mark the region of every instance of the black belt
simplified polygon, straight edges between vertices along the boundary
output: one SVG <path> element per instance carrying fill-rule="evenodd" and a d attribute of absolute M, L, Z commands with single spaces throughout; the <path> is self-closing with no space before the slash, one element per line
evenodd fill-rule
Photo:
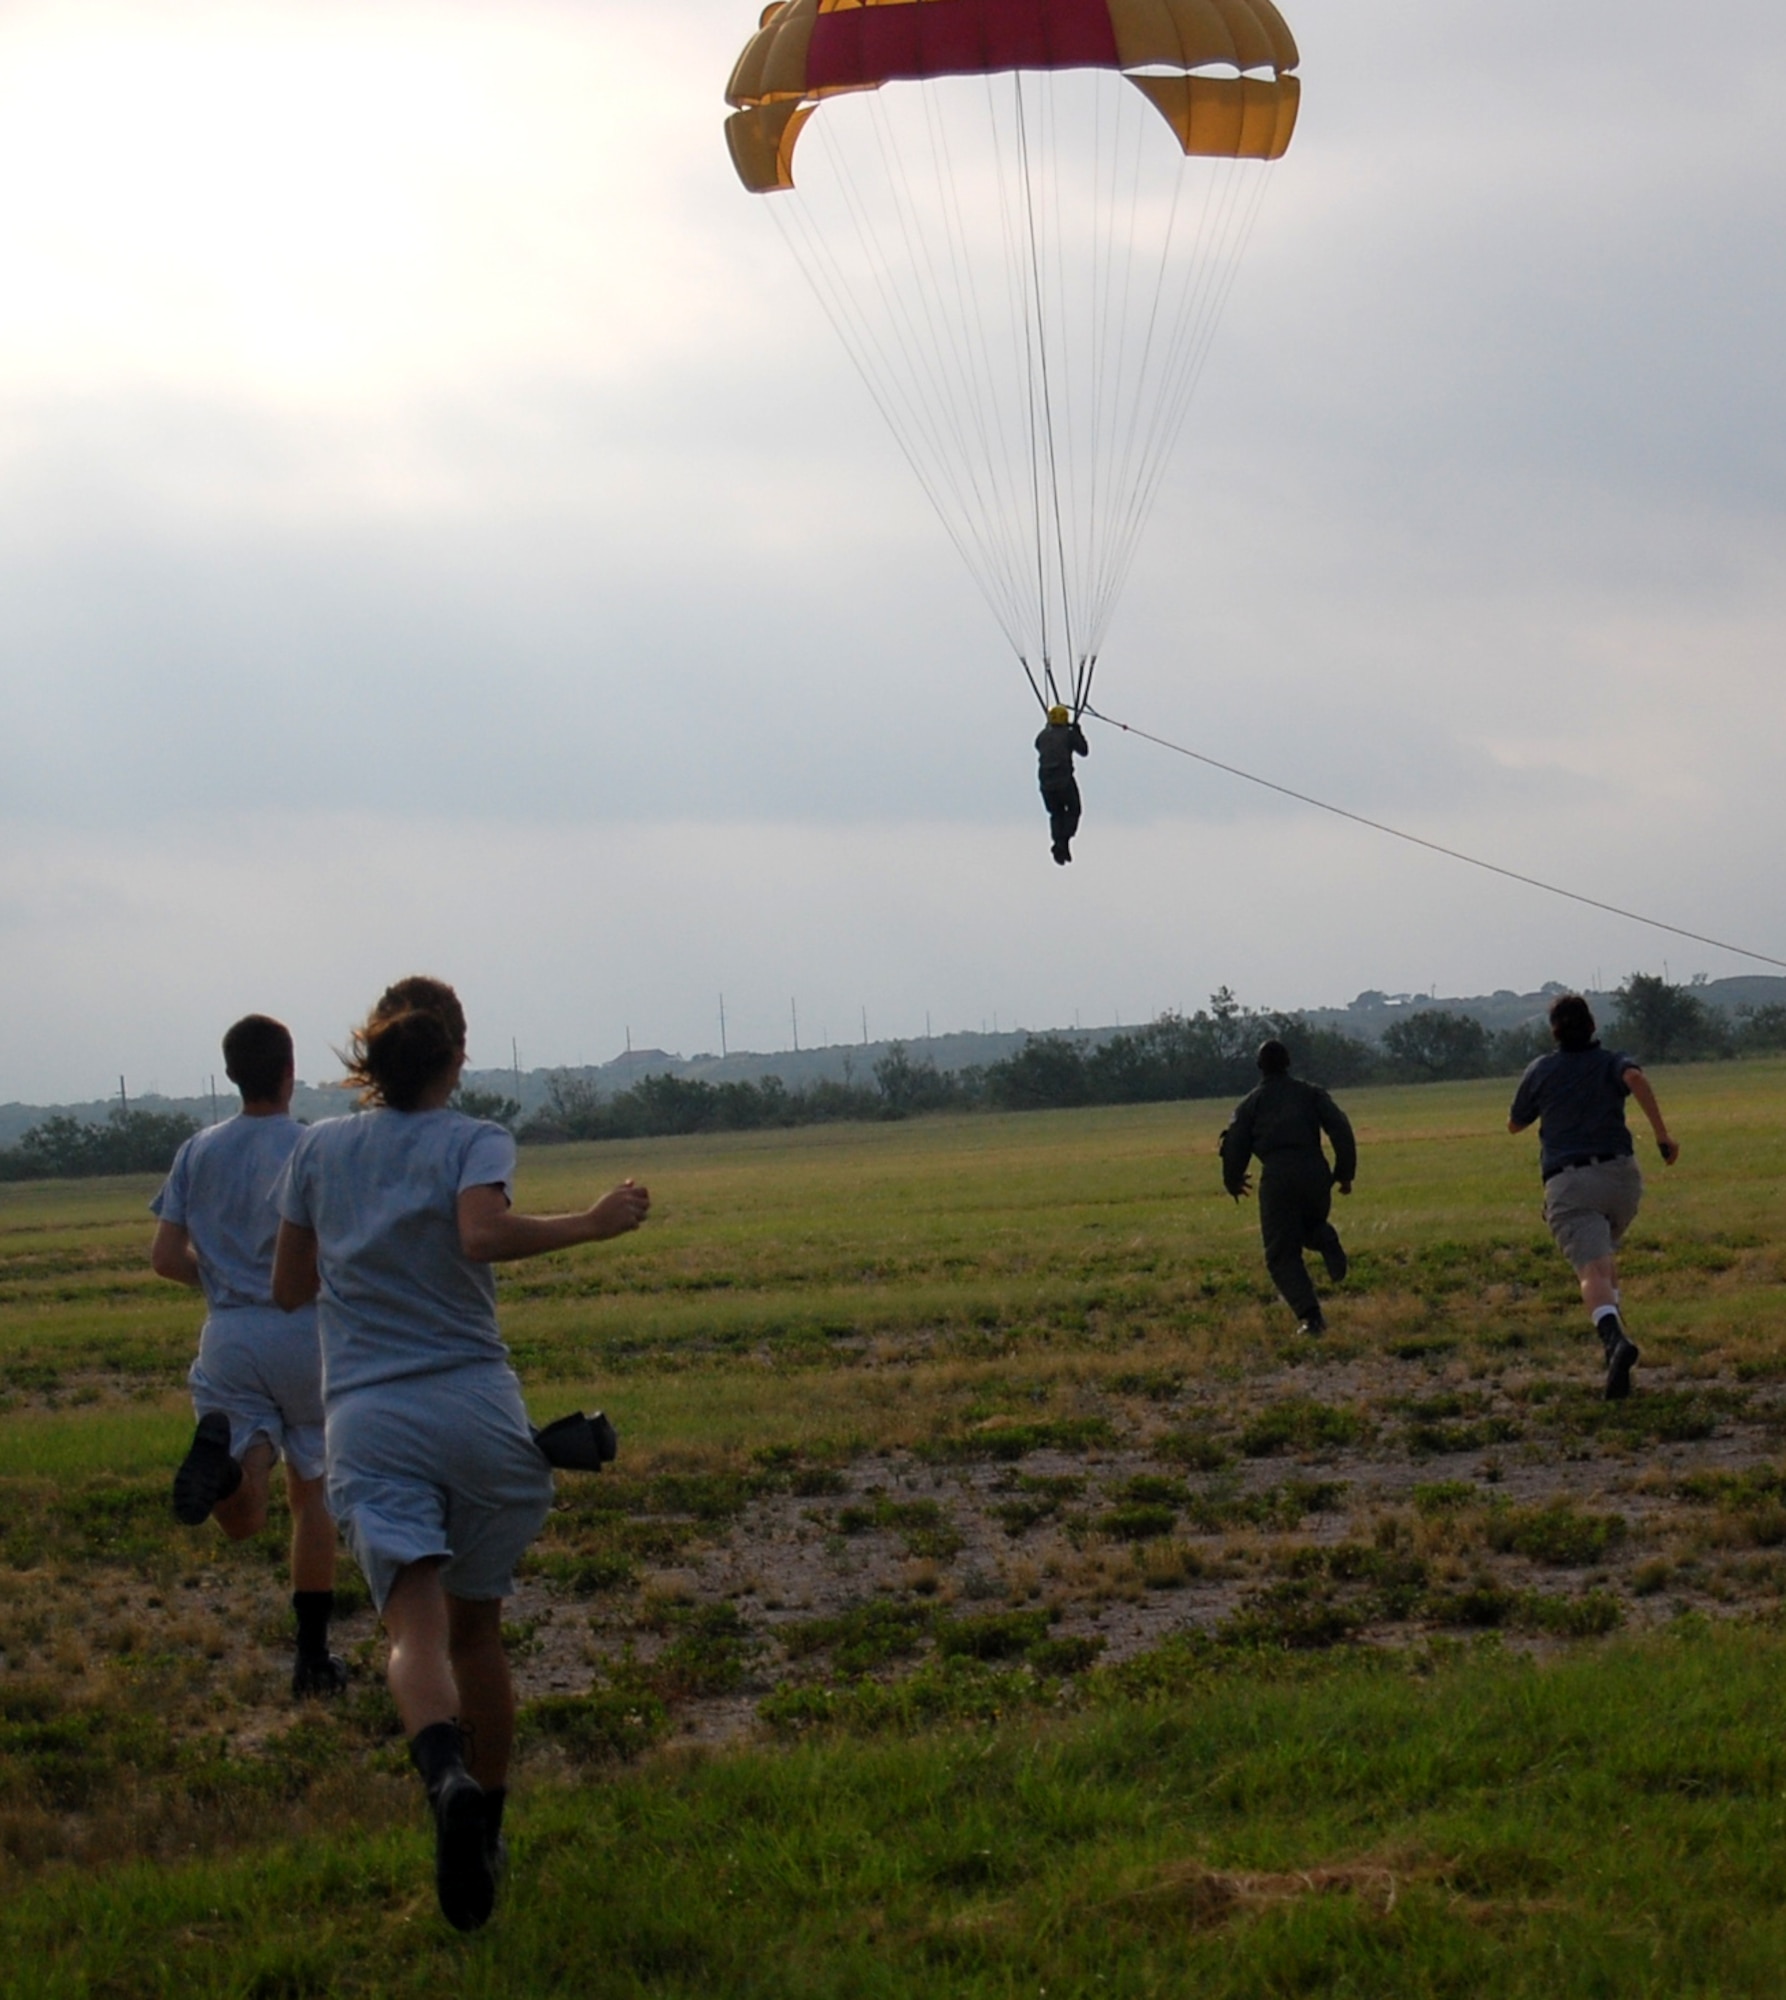
<path fill-rule="evenodd" d="M 1580 1167 L 1604 1164 L 1633 1157 L 1629 1152 L 1597 1155 L 1574 1155 L 1561 1160 L 1542 1173 L 1542 1180 L 1547 1181 L 1564 1171 Z"/>

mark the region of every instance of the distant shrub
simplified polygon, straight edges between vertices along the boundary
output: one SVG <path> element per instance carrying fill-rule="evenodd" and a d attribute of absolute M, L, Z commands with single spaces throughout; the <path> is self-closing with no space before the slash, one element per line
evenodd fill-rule
<path fill-rule="evenodd" d="M 546 1108 L 522 1126 L 517 1136 L 532 1144 L 784 1128 L 815 1123 L 880 1119 L 897 1114 L 880 1090 L 826 1079 L 799 1090 L 790 1090 L 779 1076 L 718 1083 L 664 1073 L 646 1077 L 626 1090 L 605 1097 L 589 1079 L 561 1074 L 550 1079 Z"/>
<path fill-rule="evenodd" d="M 1436 1009 L 1417 1011 L 1392 1023 L 1383 1034 L 1383 1049 L 1398 1072 L 1415 1081 L 1471 1079 L 1492 1073 L 1491 1035 L 1481 1022 L 1469 1016 Z"/>
<path fill-rule="evenodd" d="M 105 1124 L 90 1124 L 66 1114 L 57 1114 L 26 1131 L 14 1148 L 0 1149 L 0 1180 L 12 1181 L 48 1178 L 85 1178 L 116 1174 L 166 1173 L 180 1145 L 201 1128 L 187 1114 L 132 1111 L 113 1108 Z"/>
<path fill-rule="evenodd" d="M 1655 975 L 1632 973 L 1617 990 L 1617 1020 L 1603 1026 L 1603 1037 L 1610 1046 L 1614 1039 L 1646 1062 L 1680 1061 L 1728 1054 L 1730 1035 L 1722 1015 L 1689 986 L 1676 986 Z"/>
<path fill-rule="evenodd" d="M 519 1100 L 496 1092 L 462 1087 L 451 1100 L 453 1108 L 472 1118 L 498 1123 L 512 1130 L 520 1123 L 521 1107 Z"/>
<path fill-rule="evenodd" d="M 1737 1011 L 1732 1036 L 1732 1046 L 1737 1052 L 1746 1054 L 1775 1052 L 1786 1049 L 1786 1004 L 1773 1004 L 1754 1008 L 1742 1008 Z"/>
<path fill-rule="evenodd" d="M 1258 1081 L 1255 1054 L 1260 1043 L 1272 1037 L 1287 1043 L 1297 1072 L 1336 1086 L 1357 1083 L 1385 1073 L 1384 1063 L 1371 1047 L 1335 1030 L 1313 1027 L 1299 1016 L 1244 1009 L 1227 988 L 1212 994 L 1208 1008 L 1189 1016 L 1169 1011 L 1143 1027 L 1115 1034 L 1093 1048 L 1080 1039 L 1056 1034 L 1028 1036 L 1022 1050 L 985 1070 L 984 1092 L 987 1103 L 1012 1111 L 1243 1095 Z"/>

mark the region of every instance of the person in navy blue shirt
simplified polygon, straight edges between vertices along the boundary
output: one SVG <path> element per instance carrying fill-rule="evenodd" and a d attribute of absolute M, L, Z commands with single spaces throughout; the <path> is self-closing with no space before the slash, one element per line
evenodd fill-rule
<path fill-rule="evenodd" d="M 1650 1124 L 1663 1162 L 1671 1167 L 1680 1156 L 1649 1081 L 1633 1057 L 1601 1047 L 1592 1010 L 1583 996 L 1567 993 L 1553 1002 L 1548 1018 L 1557 1050 L 1533 1062 L 1519 1081 L 1507 1127 L 1515 1135 L 1538 1123 L 1545 1221 L 1577 1275 L 1583 1301 L 1601 1337 L 1605 1361 L 1605 1398 L 1626 1398 L 1639 1351 L 1622 1322 L 1616 1255 L 1640 1207 L 1643 1185 L 1625 1115 L 1625 1098 L 1634 1097 Z"/>

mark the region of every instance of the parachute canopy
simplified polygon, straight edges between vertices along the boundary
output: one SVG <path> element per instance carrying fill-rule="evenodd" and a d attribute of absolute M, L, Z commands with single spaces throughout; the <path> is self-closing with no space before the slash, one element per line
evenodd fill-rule
<path fill-rule="evenodd" d="M 774 0 L 738 61 L 726 94 L 735 111 L 725 129 L 742 183 L 754 193 L 791 187 L 794 149 L 801 127 L 819 99 L 901 80 L 1083 68 L 1121 71 L 1157 107 L 1187 155 L 1268 160 L 1280 158 L 1290 141 L 1299 101 L 1296 45 L 1272 0 L 866 0 Z"/>
<path fill-rule="evenodd" d="M 1099 651 L 1271 171 L 1289 144 L 1299 105 L 1296 43 L 1271 0 L 783 0 L 765 10 L 728 83 L 727 140 L 740 180 L 766 204 L 1018 658 L 1040 704 L 1084 709 Z"/>

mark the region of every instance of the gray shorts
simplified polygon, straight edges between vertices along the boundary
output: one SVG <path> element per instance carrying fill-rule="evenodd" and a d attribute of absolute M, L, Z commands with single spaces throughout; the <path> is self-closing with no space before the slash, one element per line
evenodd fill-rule
<path fill-rule="evenodd" d="M 1543 1216 L 1561 1250 L 1578 1273 L 1590 1264 L 1614 1256 L 1639 1209 L 1643 1186 L 1641 1172 L 1634 1157 L 1628 1156 L 1596 1164 L 1563 1169 L 1544 1183 Z"/>
<path fill-rule="evenodd" d="M 303 1311 L 289 1315 L 269 1306 L 228 1308 L 208 1317 L 188 1379 L 196 1414 L 222 1411 L 231 1423 L 230 1451 L 239 1461 L 256 1437 L 264 1437 L 302 1479 L 318 1479 L 324 1470 L 324 1428 L 320 1350 L 314 1313 Z"/>
<path fill-rule="evenodd" d="M 512 1594 L 515 1565 L 546 1519 L 554 1492 L 551 1471 L 531 1435 L 518 1381 L 506 1364 L 480 1364 L 397 1380 L 331 1399 L 327 1420 L 328 1502 L 381 1610 L 400 1569 L 418 1561 L 439 1557 L 446 1591 L 465 1600 L 493 1600 Z"/>

